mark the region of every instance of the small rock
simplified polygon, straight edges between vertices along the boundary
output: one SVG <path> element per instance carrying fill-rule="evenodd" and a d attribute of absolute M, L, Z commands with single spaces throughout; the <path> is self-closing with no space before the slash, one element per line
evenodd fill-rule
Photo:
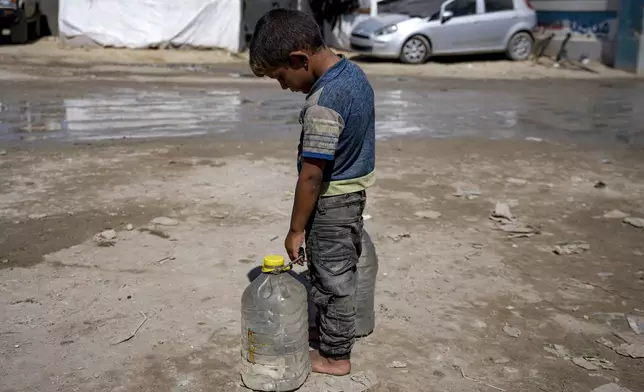
<path fill-rule="evenodd" d="M 503 327 L 503 331 L 508 335 L 514 338 L 517 338 L 521 336 L 522 332 L 520 329 L 506 325 L 506 326 Z"/>
<path fill-rule="evenodd" d="M 102 232 L 95 235 L 93 239 L 99 246 L 112 246 L 116 243 L 117 239 L 117 235 L 115 230 L 106 230 Z"/>
<path fill-rule="evenodd" d="M 505 357 L 500 357 L 498 358 L 490 358 L 493 363 L 496 364 L 505 364 L 510 362 L 511 361 L 509 358 Z"/>
<path fill-rule="evenodd" d="M 393 368 L 397 369 L 400 368 L 405 368 L 407 367 L 407 363 L 400 361 L 394 361 L 389 364 L 388 365 L 389 368 Z"/>
<path fill-rule="evenodd" d="M 504 220 L 512 221 L 513 219 L 511 211 L 509 205 L 505 203 L 497 202 L 494 209 L 492 213 L 492 217 L 497 218 L 506 219 Z"/>
<path fill-rule="evenodd" d="M 29 220 L 30 219 L 37 220 L 45 218 L 49 215 L 45 213 L 41 214 L 32 214 L 28 215 Z"/>
<path fill-rule="evenodd" d="M 519 370 L 515 368 L 511 367 L 505 367 L 503 368 L 504 372 L 512 374 L 517 373 L 518 373 Z"/>
<path fill-rule="evenodd" d="M 553 252 L 558 255 L 568 255 L 579 254 L 590 249 L 590 245 L 582 241 L 575 241 L 571 243 L 562 242 L 556 245 Z"/>
<path fill-rule="evenodd" d="M 557 357 L 565 359 L 570 359 L 572 356 L 572 352 L 563 346 L 558 344 L 550 344 L 543 347 L 544 350 L 556 356 Z"/>
<path fill-rule="evenodd" d="M 627 315 L 626 318 L 629 325 L 634 332 L 639 335 L 640 334 L 644 333 L 644 317 L 632 315 Z"/>
<path fill-rule="evenodd" d="M 400 233 L 402 234 L 393 235 L 389 235 L 389 238 L 395 242 L 399 242 L 403 239 L 412 237 L 410 233 Z"/>
<path fill-rule="evenodd" d="M 610 219 L 623 219 L 628 217 L 628 214 L 625 213 L 618 210 L 611 210 L 613 211 L 606 212 L 603 216 L 603 218 Z"/>
<path fill-rule="evenodd" d="M 7 151 L 3 149 L 0 149 L 0 156 L 4 156 L 7 155 Z"/>
<path fill-rule="evenodd" d="M 18 344 L 14 345 L 14 348 L 19 348 L 20 346 L 21 345 Z"/>
<path fill-rule="evenodd" d="M 524 185 L 528 183 L 528 181 L 524 179 L 509 177 L 511 178 L 507 178 L 506 181 L 507 182 L 511 184 L 518 185 Z"/>
<path fill-rule="evenodd" d="M 424 219 L 438 219 L 442 214 L 439 212 L 428 210 L 424 211 L 419 211 L 414 213 L 415 216 Z"/>
<path fill-rule="evenodd" d="M 611 164 L 613 163 L 612 160 L 608 159 L 602 159 L 601 163 L 604 164 Z"/>
<path fill-rule="evenodd" d="M 166 217 L 157 217 L 152 220 L 151 223 L 155 225 L 166 226 L 176 226 L 180 223 L 175 219 L 174 219 Z"/>
<path fill-rule="evenodd" d="M 615 383 L 609 383 L 611 384 L 606 384 L 596 388 L 591 391 L 593 392 L 631 392 L 631 391 Z"/>
<path fill-rule="evenodd" d="M 97 379 L 100 377 L 100 374 L 98 373 L 94 373 L 93 376 L 96 380 Z"/>
<path fill-rule="evenodd" d="M 571 360 L 574 364 L 587 370 L 594 371 L 599 369 L 600 368 L 596 365 L 592 363 L 581 357 L 575 357 Z"/>
<path fill-rule="evenodd" d="M 603 181 L 599 181 L 595 183 L 594 188 L 599 189 L 600 189 L 606 188 L 606 184 Z"/>
<path fill-rule="evenodd" d="M 630 225 L 634 227 L 644 229 L 644 218 L 630 217 L 626 217 L 622 222 Z"/>
<path fill-rule="evenodd" d="M 487 325 L 484 321 L 480 320 L 475 320 L 473 324 L 474 327 L 478 329 L 483 329 L 487 327 Z"/>
<path fill-rule="evenodd" d="M 128 231 L 132 231 L 134 229 L 134 225 L 132 224 L 127 224 L 126 226 L 126 230 Z"/>

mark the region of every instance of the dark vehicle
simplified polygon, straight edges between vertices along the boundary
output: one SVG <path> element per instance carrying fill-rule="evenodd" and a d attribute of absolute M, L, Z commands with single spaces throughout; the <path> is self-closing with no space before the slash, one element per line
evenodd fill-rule
<path fill-rule="evenodd" d="M 39 0 L 0 0 L 0 35 L 10 37 L 11 42 L 21 44 L 27 43 L 31 39 L 35 39 L 41 36 L 41 26 L 43 17 L 40 11 L 40 7 Z"/>

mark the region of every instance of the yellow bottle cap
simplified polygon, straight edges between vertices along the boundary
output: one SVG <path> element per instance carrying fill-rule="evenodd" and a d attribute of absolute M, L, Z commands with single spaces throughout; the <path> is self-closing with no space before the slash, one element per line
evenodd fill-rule
<path fill-rule="evenodd" d="M 285 260 L 283 256 L 277 255 L 266 255 L 264 259 L 262 267 L 262 272 L 272 272 L 284 266 Z M 285 271 L 292 269 L 290 267 L 284 270 Z"/>

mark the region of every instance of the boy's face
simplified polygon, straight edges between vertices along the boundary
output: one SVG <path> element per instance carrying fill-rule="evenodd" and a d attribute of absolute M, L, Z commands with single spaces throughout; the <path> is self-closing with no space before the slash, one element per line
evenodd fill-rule
<path fill-rule="evenodd" d="M 267 76 L 278 81 L 283 90 L 289 89 L 294 92 L 300 92 L 305 94 L 309 93 L 315 82 L 315 79 L 309 65 L 309 56 L 304 52 L 292 52 L 290 58 L 290 65 L 287 67 L 280 67 L 273 69 L 266 73 Z"/>

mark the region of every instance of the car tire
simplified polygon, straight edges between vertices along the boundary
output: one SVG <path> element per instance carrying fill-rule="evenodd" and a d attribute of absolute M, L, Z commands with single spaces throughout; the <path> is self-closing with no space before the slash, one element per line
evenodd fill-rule
<path fill-rule="evenodd" d="M 528 60 L 533 50 L 534 43 L 534 39 L 529 33 L 525 32 L 518 32 L 511 37 L 507 44 L 506 54 L 509 59 L 513 61 L 523 61 Z"/>
<path fill-rule="evenodd" d="M 431 54 L 431 45 L 427 38 L 421 35 L 415 35 L 406 40 L 401 49 L 400 56 L 401 62 L 408 64 L 421 64 L 427 61 Z"/>
<path fill-rule="evenodd" d="M 26 44 L 29 40 L 29 22 L 25 15 L 24 9 L 18 9 L 18 22 L 11 27 L 11 42 L 15 44 Z"/>

